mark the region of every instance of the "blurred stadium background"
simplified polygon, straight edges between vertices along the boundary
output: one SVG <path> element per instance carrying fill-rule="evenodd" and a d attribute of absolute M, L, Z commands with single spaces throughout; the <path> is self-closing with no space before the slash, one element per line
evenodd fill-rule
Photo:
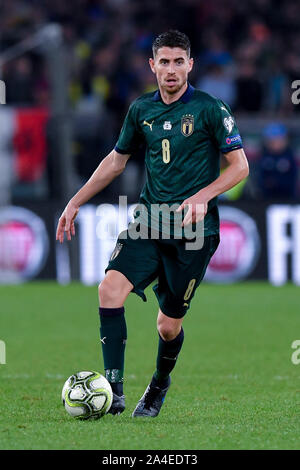
<path fill-rule="evenodd" d="M 0 6 L 0 77 L 6 87 L 6 104 L 0 105 L 0 282 L 5 284 L 41 279 L 51 279 L 66 284 L 73 280 L 92 285 L 100 281 L 116 236 L 130 215 L 130 210 L 137 200 L 144 179 L 143 154 L 132 157 L 124 174 L 82 209 L 78 218 L 78 236 L 72 243 L 59 246 L 55 241 L 55 229 L 58 218 L 67 200 L 87 179 L 101 160 L 114 146 L 129 103 L 138 95 L 156 88 L 155 78 L 147 65 L 154 36 L 170 28 L 182 30 L 190 36 L 195 66 L 190 78 L 191 84 L 226 101 L 234 111 L 242 136 L 250 167 L 248 180 L 220 198 L 222 222 L 222 242 L 205 277 L 208 282 L 234 282 L 249 279 L 264 279 L 275 285 L 282 285 L 289 281 L 300 285 L 300 137 L 299 128 L 300 104 L 292 103 L 293 82 L 300 79 L 300 55 L 299 4 L 292 0 L 272 0 L 226 1 L 174 0 L 171 5 L 167 2 L 154 0 L 73 0 L 72 5 L 65 0 L 2 0 Z M 123 207 L 119 226 L 117 206 L 106 207 L 102 211 L 96 210 L 102 203 L 117 204 L 120 194 L 128 197 L 129 213 Z"/>
<path fill-rule="evenodd" d="M 0 102 L 5 88 L 7 104 L 0 104 L 0 382 L 2 403 L 0 417 L 0 447 L 7 449 L 279 449 L 299 449 L 299 340 L 300 236 L 300 93 L 300 4 L 292 0 L 175 0 L 171 2 L 155 0 L 0 0 Z M 77 222 L 77 236 L 69 243 L 60 244 L 54 240 L 57 221 L 67 201 L 89 177 L 101 160 L 114 146 L 129 104 L 138 95 L 157 87 L 147 64 L 153 38 L 170 27 L 182 30 L 190 36 L 195 66 L 189 81 L 194 85 L 223 99 L 232 107 L 241 132 L 250 167 L 247 181 L 220 197 L 221 243 L 208 268 L 206 281 L 196 294 L 193 306 L 185 322 L 185 346 L 173 376 L 173 385 L 158 421 L 154 423 L 135 423 L 130 416 L 153 371 L 157 342 L 155 331 L 157 305 L 155 296 L 149 287 L 145 305 L 136 295 L 126 299 L 126 313 L 130 340 L 126 349 L 126 411 L 116 420 L 107 415 L 98 429 L 92 422 L 82 426 L 68 418 L 60 404 L 61 388 L 66 379 L 74 370 L 103 369 L 98 332 L 98 305 L 96 284 L 101 280 L 117 234 L 127 223 L 144 181 L 143 153 L 133 156 L 121 176 L 80 210 Z M 119 195 L 127 196 L 127 205 L 119 205 Z"/>

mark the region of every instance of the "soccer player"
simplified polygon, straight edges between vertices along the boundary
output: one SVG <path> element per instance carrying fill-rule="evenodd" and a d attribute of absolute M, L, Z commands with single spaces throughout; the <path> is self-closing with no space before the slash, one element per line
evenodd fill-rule
<path fill-rule="evenodd" d="M 146 300 L 144 290 L 150 283 L 157 279 L 154 289 L 159 305 L 157 321 L 158 345 L 155 371 L 151 380 L 133 412 L 132 417 L 154 417 L 158 415 L 170 384 L 170 374 L 173 370 L 184 340 L 183 320 L 196 290 L 203 278 L 208 264 L 219 243 L 219 220 L 217 204 L 217 196 L 233 187 L 248 175 L 248 165 L 237 126 L 228 105 L 214 97 L 194 88 L 187 80 L 193 66 L 193 60 L 190 56 L 190 41 L 186 35 L 176 30 L 171 30 L 160 35 L 153 41 L 153 58 L 148 59 L 152 72 L 156 75 L 158 90 L 139 97 L 131 104 L 115 147 L 101 162 L 89 180 L 70 200 L 59 219 L 56 237 L 62 244 L 65 232 L 68 240 L 75 235 L 74 221 L 80 207 L 122 173 L 131 154 L 135 152 L 142 143 L 146 144 L 145 160 L 147 177 L 135 216 L 135 222 L 129 226 L 128 230 L 120 234 L 106 270 L 105 277 L 99 286 L 100 333 L 106 378 L 111 382 L 114 398 L 110 413 L 119 415 L 125 408 L 125 397 L 123 393 L 124 355 L 127 336 L 124 303 L 129 293 L 134 292 Z M 138 228 L 147 227 L 148 233 L 154 220 L 149 216 L 153 205 L 172 207 L 177 204 L 177 210 L 169 213 L 170 230 L 167 238 L 164 232 L 165 226 L 156 214 L 156 229 L 153 236 L 135 236 Z M 187 249 L 186 228 L 199 226 L 203 228 L 202 242 L 197 249 Z M 221 152 L 225 156 L 227 167 L 220 176 L 219 166 Z M 178 234 L 178 216 L 180 221 Z"/>

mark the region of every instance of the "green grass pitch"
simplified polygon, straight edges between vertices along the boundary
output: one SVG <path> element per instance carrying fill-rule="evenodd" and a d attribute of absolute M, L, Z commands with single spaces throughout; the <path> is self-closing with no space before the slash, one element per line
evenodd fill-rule
<path fill-rule="evenodd" d="M 62 386 L 67 377 L 76 371 L 93 369 L 103 373 L 99 328 L 97 287 L 86 287 L 76 283 L 67 286 L 35 282 L 22 285 L 1 287 L 0 339 L 6 344 L 6 364 L 0 365 L 0 449 L 142 449 L 146 450 L 219 449 L 300 449 L 300 366 L 292 363 L 292 342 L 300 338 L 299 288 L 290 284 L 278 289 L 265 283 L 244 283 L 232 285 L 217 285 L 203 284 L 198 290 L 184 322 L 185 340 L 177 365 L 172 375 L 172 384 L 158 418 L 147 420 L 131 418 L 131 413 L 149 381 L 155 366 L 157 341 L 156 322 L 157 304 L 151 288 L 147 288 L 148 303 L 132 294 L 127 300 L 126 305 L 128 332 L 125 391 L 127 408 L 121 416 L 108 415 L 98 421 L 76 421 L 65 412 L 60 400 Z"/>

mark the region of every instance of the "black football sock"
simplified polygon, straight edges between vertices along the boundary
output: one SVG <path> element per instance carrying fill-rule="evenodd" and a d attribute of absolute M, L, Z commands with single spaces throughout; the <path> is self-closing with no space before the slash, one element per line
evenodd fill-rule
<path fill-rule="evenodd" d="M 180 351 L 184 340 L 184 331 L 182 327 L 181 330 L 177 337 L 170 341 L 164 341 L 159 334 L 158 356 L 157 354 L 156 370 L 153 376 L 152 381 L 152 385 L 157 386 L 161 388 L 165 388 L 168 384 L 169 375 L 174 368 Z"/>
<path fill-rule="evenodd" d="M 105 372 L 105 376 L 111 385 L 113 392 L 119 396 L 123 394 L 123 383 L 124 367 L 125 349 L 127 337 L 127 331 L 124 311 L 124 307 L 116 308 L 105 308 L 99 307 L 100 323 L 100 334 Z"/>

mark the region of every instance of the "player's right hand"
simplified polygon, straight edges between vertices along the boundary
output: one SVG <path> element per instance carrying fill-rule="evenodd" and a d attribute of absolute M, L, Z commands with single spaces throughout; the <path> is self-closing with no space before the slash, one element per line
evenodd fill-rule
<path fill-rule="evenodd" d="M 62 213 L 57 226 L 56 239 L 62 244 L 64 240 L 64 233 L 66 233 L 67 238 L 70 242 L 72 236 L 75 236 L 75 226 L 74 221 L 79 211 L 79 207 L 74 206 L 70 201 Z"/>

